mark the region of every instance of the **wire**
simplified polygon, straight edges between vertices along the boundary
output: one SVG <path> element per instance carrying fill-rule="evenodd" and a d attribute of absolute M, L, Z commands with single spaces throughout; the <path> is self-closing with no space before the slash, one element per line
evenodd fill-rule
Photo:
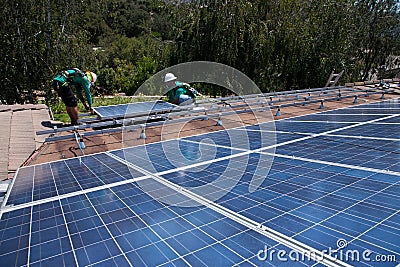
<path fill-rule="evenodd" d="M 74 154 L 74 157 L 77 157 L 77 155 L 74 150 L 76 149 L 72 147 L 69 147 L 69 151 Z"/>

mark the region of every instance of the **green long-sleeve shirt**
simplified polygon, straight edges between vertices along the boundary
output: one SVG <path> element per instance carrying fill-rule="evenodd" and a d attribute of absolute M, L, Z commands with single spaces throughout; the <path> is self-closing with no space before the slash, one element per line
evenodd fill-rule
<path fill-rule="evenodd" d="M 179 97 L 184 94 L 188 95 L 194 98 L 195 98 L 195 95 L 187 88 L 190 88 L 190 85 L 188 84 L 177 81 L 176 81 L 174 87 L 170 88 L 167 89 L 167 93 L 166 94 L 168 98 L 168 102 L 175 104 L 179 104 Z"/>
<path fill-rule="evenodd" d="M 91 108 L 93 100 L 92 101 L 92 96 L 90 90 L 91 83 L 84 74 L 80 71 L 76 69 L 71 69 L 60 73 L 55 76 L 54 80 L 59 80 L 62 84 L 66 83 L 71 84 L 75 86 L 76 90 L 75 92 L 80 101 L 84 104 L 85 104 L 85 100 L 82 94 L 82 87 L 84 90 L 87 102 L 89 106 L 89 108 Z"/>

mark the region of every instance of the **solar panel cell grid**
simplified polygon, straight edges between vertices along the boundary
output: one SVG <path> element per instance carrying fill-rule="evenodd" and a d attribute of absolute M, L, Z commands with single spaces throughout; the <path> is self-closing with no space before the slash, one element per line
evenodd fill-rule
<path fill-rule="evenodd" d="M 382 189 L 385 185 L 376 186 L 373 182 L 364 179 L 375 173 L 358 170 L 349 170 L 342 168 L 336 168 L 343 171 L 344 175 L 348 174 L 353 176 L 346 176 L 344 187 L 340 183 L 335 185 L 337 178 L 337 173 L 331 173 L 331 176 L 322 175 L 327 179 L 332 178 L 331 180 L 335 182 L 328 182 L 312 180 L 312 185 L 305 188 L 304 192 L 296 186 L 291 186 L 297 183 L 289 179 L 291 183 L 282 182 L 277 184 L 271 184 L 274 174 L 269 176 L 267 180 L 267 187 L 271 190 L 280 194 L 288 194 L 298 200 L 304 201 L 305 203 L 314 202 L 325 209 L 335 210 L 339 211 L 344 210 L 352 206 L 354 202 L 366 199 L 375 203 L 374 197 L 377 189 Z M 255 220 L 260 220 L 260 214 L 266 214 L 270 226 L 275 224 L 271 222 L 273 216 L 279 217 L 282 213 L 272 201 L 265 205 L 255 205 L 248 200 L 242 201 L 238 199 L 246 196 L 246 188 L 242 186 L 237 186 L 243 189 L 238 191 L 234 188 L 230 194 L 237 192 L 239 197 L 233 201 L 231 196 L 228 202 L 224 203 L 231 210 L 243 212 L 247 216 Z M 307 175 L 306 168 L 293 168 L 294 172 L 293 174 L 300 173 Z M 391 202 L 399 200 L 386 197 L 379 197 L 381 202 L 376 204 L 384 205 L 382 198 Z M 284 172 L 289 174 L 291 169 L 287 166 L 279 169 L 287 171 Z M 364 184 L 368 184 L 369 192 L 365 192 Z M 312 171 L 315 177 L 322 178 L 319 174 Z M 290 202 L 286 200 L 283 202 L 286 208 Z M 282 233 L 282 224 L 278 223 L 278 228 Z M 251 206 L 251 212 L 247 212 L 247 205 Z M 353 188 L 346 187 L 353 182 Z M 281 176 L 288 178 L 291 174 Z M 274 164 L 271 170 L 274 173 Z M 190 181 L 190 175 L 186 175 Z M 304 177 L 302 177 L 302 183 L 304 183 Z M 248 199 L 255 199 L 249 196 Z M 335 196 L 331 196 L 333 191 Z M 318 210 L 318 215 L 322 212 Z M 364 177 L 362 179 L 356 177 Z M 383 219 L 381 216 L 379 219 Z"/>
<path fill-rule="evenodd" d="M 380 170 L 387 170 L 396 171 L 397 164 L 399 159 L 398 148 L 398 142 L 365 140 L 331 137 L 317 137 L 310 140 L 310 139 L 298 142 L 294 144 L 287 145 L 277 148 L 277 153 L 317 160 L 321 160 L 329 162 L 340 163 L 356 166 L 374 168 Z M 381 147 L 376 146 L 381 143 Z"/>
<path fill-rule="evenodd" d="M 17 246 L 24 240 L 28 243 L 29 227 L 29 221 L 31 226 L 29 263 L 33 264 L 61 262 L 69 266 L 76 263 L 80 265 L 116 263 L 125 264 L 129 262 L 136 264 L 156 265 L 166 263 L 172 260 L 182 259 L 186 264 L 193 264 L 199 260 L 206 265 L 216 262 L 233 264 L 242 262 L 249 258 L 255 257 L 251 247 L 244 247 L 236 241 L 243 239 L 252 241 L 253 249 L 262 249 L 265 244 L 273 247 L 276 243 L 217 213 L 206 208 L 187 209 L 171 208 L 155 201 L 132 184 L 63 199 L 61 202 L 55 201 L 35 206 L 31 209 L 22 209 L 17 212 L 8 212 L 14 219 L 10 220 L 7 216 L 2 218 L 2 223 L 19 225 L 19 233 L 27 233 L 14 242 L 7 240 L 6 231 L 1 232 L 3 239 L 11 245 L 10 249 L 1 251 L 2 259 L 10 259 L 12 263 L 15 257 L 28 251 Z M 141 200 L 127 205 L 128 199 L 132 201 L 141 195 Z M 26 264 L 28 257 L 24 257 L 20 264 Z M 243 253 L 239 254 L 234 250 L 240 248 Z M 143 203 L 152 203 L 143 209 Z M 32 222 L 30 218 L 30 211 L 32 211 Z M 22 220 L 27 222 L 21 225 Z M 24 215 L 21 211 L 28 213 Z"/>
<path fill-rule="evenodd" d="M 370 124 L 368 125 L 363 125 L 356 128 L 343 130 L 344 131 L 339 131 L 335 134 L 348 135 L 355 136 L 359 136 L 361 131 L 362 132 L 362 136 L 367 137 L 388 138 L 396 139 L 400 140 L 399 131 L 399 125 L 395 124 L 384 124 L 386 125 L 378 124 Z"/>
<path fill-rule="evenodd" d="M 2 243 L 8 245 L 0 245 L 0 252 L 2 263 L 9 266 L 12 265 L 21 265 L 25 264 L 28 252 L 29 244 L 29 237 L 30 215 L 30 208 L 26 208 L 17 211 L 4 214 L 0 223 L 0 235 Z"/>
<path fill-rule="evenodd" d="M 29 167 L 31 168 L 20 168 L 17 173 L 18 181 L 16 182 L 17 179 L 14 180 L 12 186 L 13 190 L 7 195 L 9 203 L 17 203 L 15 204 L 27 202 L 27 200 L 31 201 L 33 199 L 32 198 L 33 177 L 34 177 L 33 167 Z M 3 206 L 5 203 L 4 201 Z"/>
<path fill-rule="evenodd" d="M 216 144 L 220 146 L 223 146 L 230 147 L 232 142 L 229 133 L 226 131 L 219 131 L 217 132 L 211 133 L 206 135 L 207 141 L 207 139 L 211 140 Z M 197 142 L 201 142 L 205 137 L 204 135 L 197 135 L 199 136 L 195 136 L 184 138 L 184 140 L 194 141 Z"/>
<path fill-rule="evenodd" d="M 377 107 L 369 106 L 363 108 L 359 106 L 355 106 L 357 107 L 343 109 L 333 110 L 324 112 L 324 114 L 331 115 L 335 114 L 352 115 L 365 116 L 365 114 L 371 115 L 374 114 L 396 114 L 400 111 L 399 110 L 394 108 L 381 108 Z"/>
<path fill-rule="evenodd" d="M 393 123 L 399 124 L 400 122 L 400 117 L 394 117 L 380 121 L 380 123 Z M 400 112 L 400 109 L 399 111 L 395 111 L 398 113 Z M 379 124 L 379 123 L 375 123 L 378 124 Z"/>
<path fill-rule="evenodd" d="M 218 147 L 208 145 L 182 141 L 177 141 L 167 141 L 160 143 L 151 144 L 144 146 L 134 147 L 125 149 L 122 151 L 112 151 L 111 153 L 136 165 L 150 172 L 162 172 L 177 168 L 195 164 L 200 164 L 205 161 L 228 157 L 241 151 L 239 150 L 235 150 L 230 148 Z"/>
<path fill-rule="evenodd" d="M 297 241 L 321 252 L 330 248 L 346 256 L 346 252 L 371 250 L 370 259 L 382 255 L 392 255 L 400 259 L 399 241 L 400 217 L 400 184 L 398 146 L 395 124 L 378 124 L 398 119 L 398 114 L 389 111 L 399 106 L 397 100 L 380 104 L 366 105 L 329 112 L 349 115 L 310 115 L 276 122 L 276 143 L 262 140 L 262 132 L 269 133 L 268 128 L 258 125 L 218 132 L 131 148 L 69 160 L 21 168 L 7 197 L 7 201 L 0 214 L 0 260 L 8 265 L 36 265 L 59 264 L 70 266 L 79 265 L 151 265 L 189 265 L 204 266 L 261 265 L 320 266 L 316 262 L 305 259 L 298 261 L 281 261 L 271 256 L 270 251 L 282 249 L 287 255 L 299 248 Z M 338 258 L 339 262 L 368 267 L 372 262 L 353 254 L 348 258 Z M 349 119 L 352 123 L 334 123 L 325 121 L 326 117 Z M 236 138 L 245 132 L 251 146 L 241 139 L 235 143 L 232 137 Z M 361 109 L 377 115 L 358 115 Z M 370 139 L 376 132 L 380 132 L 382 138 Z M 394 267 L 398 262 L 391 261 L 387 264 Z M 256 191 L 252 186 L 257 181 Z"/>
<path fill-rule="evenodd" d="M 397 99 L 392 99 L 388 101 L 383 101 L 381 102 L 364 104 L 357 106 L 353 107 L 349 107 L 350 109 L 355 108 L 353 109 L 364 108 L 381 108 L 386 109 L 384 108 L 392 109 L 396 109 L 400 108 L 400 103 L 399 98 L 395 98 Z"/>
<path fill-rule="evenodd" d="M 176 105 L 163 101 L 159 100 L 157 101 L 141 102 L 125 104 L 109 106 L 97 107 L 94 108 L 94 112 L 102 119 L 113 118 L 122 118 L 126 116 L 141 115 L 156 113 L 174 109 Z"/>
<path fill-rule="evenodd" d="M 144 174 L 132 169 L 118 161 L 110 157 L 106 154 L 102 153 L 91 156 L 37 165 L 20 169 L 18 177 L 12 186 L 12 189 L 6 203 L 8 205 L 17 205 L 63 195 L 97 187 L 140 177 L 144 176 Z"/>
<path fill-rule="evenodd" d="M 281 121 L 277 121 L 276 126 L 276 130 L 279 131 L 299 133 L 316 133 L 314 134 L 322 133 L 341 128 L 352 125 L 356 125 L 352 123 L 340 123 L 321 121 L 323 122 L 305 122 L 307 123 L 287 120 L 283 120 Z"/>
<path fill-rule="evenodd" d="M 341 115 L 325 113 L 324 114 L 310 115 L 309 115 L 305 117 L 304 116 L 291 119 L 289 120 L 292 121 L 313 121 L 324 122 L 322 121 L 329 122 L 359 122 L 363 122 L 381 118 L 381 115 L 354 115 L 350 116 L 346 115 Z"/>

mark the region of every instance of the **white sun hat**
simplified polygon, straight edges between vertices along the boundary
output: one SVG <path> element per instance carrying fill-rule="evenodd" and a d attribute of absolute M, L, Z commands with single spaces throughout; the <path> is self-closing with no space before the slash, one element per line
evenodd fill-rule
<path fill-rule="evenodd" d="M 165 83 L 171 81 L 175 80 L 178 78 L 172 73 L 167 73 L 165 76 L 164 81 Z"/>

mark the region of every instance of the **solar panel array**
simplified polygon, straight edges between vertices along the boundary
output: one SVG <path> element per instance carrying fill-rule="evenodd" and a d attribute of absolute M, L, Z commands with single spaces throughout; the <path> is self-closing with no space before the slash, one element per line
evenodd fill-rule
<path fill-rule="evenodd" d="M 396 266 L 400 259 L 400 141 L 399 134 L 400 102 L 396 99 L 373 104 L 368 104 L 276 121 L 276 144 L 262 142 L 263 125 L 255 125 L 118 150 L 77 158 L 20 168 L 2 206 L 0 225 L 0 261 L 4 266 L 23 265 L 106 266 L 145 265 L 176 266 L 289 265 L 370 266 L 380 261 L 388 266 Z M 250 147 L 230 142 L 229 137 L 236 134 L 248 136 Z M 257 190 L 248 190 L 256 176 L 262 180 Z M 298 251 L 305 252 L 318 257 L 300 257 Z M 222 182 L 221 173 L 226 173 Z M 222 197 L 214 198 L 220 192 Z"/>
<path fill-rule="evenodd" d="M 177 106 L 175 105 L 164 101 L 159 100 L 153 101 L 132 103 L 115 105 L 97 107 L 93 108 L 94 112 L 100 119 L 121 118 L 126 116 L 141 115 L 139 114 L 145 115 L 163 112 L 172 110 Z"/>

